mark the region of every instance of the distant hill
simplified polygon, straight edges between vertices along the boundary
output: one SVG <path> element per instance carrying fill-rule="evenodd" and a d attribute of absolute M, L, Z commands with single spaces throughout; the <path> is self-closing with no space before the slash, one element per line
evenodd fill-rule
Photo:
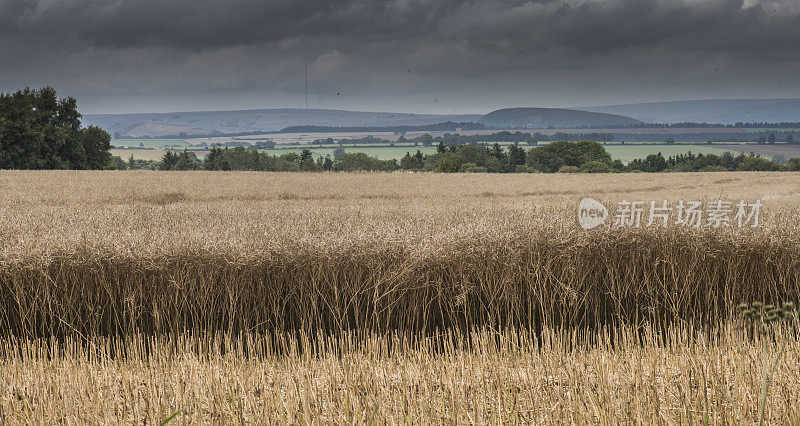
<path fill-rule="evenodd" d="M 738 122 L 800 122 L 800 99 L 737 99 L 680 101 L 618 105 L 587 107 L 574 108 L 585 111 L 618 114 L 629 116 L 645 122 L 660 123 L 674 123 L 687 122 L 731 124 Z"/>
<path fill-rule="evenodd" d="M 744 99 L 680 101 L 585 107 L 570 109 L 542 108 L 511 108 L 494 111 L 484 116 L 471 114 L 457 115 L 444 115 L 311 109 L 274 109 L 223 111 L 85 115 L 82 124 L 99 126 L 118 138 L 131 137 L 153 137 L 176 136 L 185 137 L 270 131 L 276 131 L 293 126 L 344 127 L 376 128 L 381 127 L 424 126 L 447 122 L 477 122 L 494 129 L 530 128 L 579 128 L 621 126 L 633 126 L 643 123 L 674 123 L 687 122 L 733 124 L 737 122 L 800 122 L 800 98 L 794 99 Z"/>
<path fill-rule="evenodd" d="M 338 127 L 353 126 L 367 127 L 420 126 L 440 123 L 448 121 L 457 122 L 474 122 L 480 119 L 482 115 L 437 115 L 406 113 L 366 112 L 313 109 L 265 109 L 259 110 L 158 113 L 86 115 L 83 119 L 84 125 L 97 125 L 117 137 L 160 137 L 168 135 L 180 135 L 184 137 L 222 133 L 241 133 L 263 131 L 275 131 L 291 126 L 301 126 L 305 125 Z"/>
<path fill-rule="evenodd" d="M 499 129 L 508 128 L 579 128 L 614 126 L 624 126 L 642 124 L 638 120 L 625 116 L 567 109 L 545 108 L 511 108 L 494 111 L 482 117 L 478 122 L 490 127 Z"/>

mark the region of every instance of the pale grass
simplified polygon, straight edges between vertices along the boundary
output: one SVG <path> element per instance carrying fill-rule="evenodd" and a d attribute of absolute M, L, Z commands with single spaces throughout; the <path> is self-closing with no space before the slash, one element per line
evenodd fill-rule
<path fill-rule="evenodd" d="M 701 423 L 731 424 L 755 419 L 760 388 L 760 343 L 748 341 L 731 328 L 737 303 L 798 301 L 800 173 L 733 173 L 574 175 L 319 174 L 171 172 L 0 172 L 0 421 L 38 423 L 155 423 L 182 409 L 175 421 L 206 423 L 460 423 Z M 585 195 L 602 201 L 763 200 L 762 226 L 756 229 L 688 230 L 673 226 L 664 229 L 580 231 L 575 219 L 577 202 Z M 771 390 L 767 418 L 773 424 L 798 421 L 800 347 L 794 333 Z"/>

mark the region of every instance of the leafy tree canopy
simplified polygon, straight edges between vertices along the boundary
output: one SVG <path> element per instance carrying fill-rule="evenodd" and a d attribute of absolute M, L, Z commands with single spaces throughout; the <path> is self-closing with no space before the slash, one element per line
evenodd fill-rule
<path fill-rule="evenodd" d="M 110 135 L 102 129 L 92 126 L 82 129 L 76 100 L 71 97 L 59 99 L 53 87 L 45 87 L 38 90 L 25 89 L 9 94 L 0 94 L 0 168 L 7 169 L 101 169 L 112 168 Z"/>

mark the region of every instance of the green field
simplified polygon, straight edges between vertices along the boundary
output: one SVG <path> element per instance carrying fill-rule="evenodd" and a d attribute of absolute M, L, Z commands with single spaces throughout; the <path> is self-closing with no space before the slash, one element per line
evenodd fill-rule
<path fill-rule="evenodd" d="M 167 151 L 160 149 L 111 149 L 111 156 L 118 156 L 122 159 L 127 161 L 132 155 L 136 160 L 155 161 L 160 161 Z"/>
<path fill-rule="evenodd" d="M 432 154 L 436 152 L 436 147 L 410 146 L 398 146 L 392 147 L 388 146 L 378 147 L 355 147 L 351 146 L 344 146 L 345 152 L 349 153 L 362 152 L 368 155 L 382 160 L 386 160 L 395 158 L 399 160 L 408 152 L 413 155 L 418 149 L 424 154 Z M 315 156 L 333 156 L 333 151 L 339 146 L 326 147 L 322 148 L 316 147 L 306 147 L 294 146 L 291 148 L 284 148 L 261 151 L 273 155 L 279 155 L 291 152 L 299 153 L 306 148 L 310 149 Z"/>
<path fill-rule="evenodd" d="M 707 145 L 692 145 L 686 144 L 664 145 L 606 145 L 605 148 L 613 159 L 619 159 L 625 164 L 637 158 L 644 158 L 650 154 L 656 154 L 660 152 L 666 158 L 689 152 L 696 154 L 713 154 L 720 155 L 726 152 L 738 153 L 737 152 L 721 148 L 717 148 Z"/>
<path fill-rule="evenodd" d="M 673 156 L 687 152 L 719 155 L 725 152 L 735 152 L 728 149 L 702 144 L 677 144 L 673 145 L 657 144 L 614 144 L 603 145 L 612 157 L 627 163 L 637 158 L 644 158 L 648 155 L 660 152 L 666 157 Z M 114 150 L 113 154 L 127 159 L 131 154 L 138 159 L 156 160 L 162 157 L 164 148 L 206 150 L 181 139 L 117 139 L 112 141 L 112 145 L 127 147 L 142 147 L 156 150 Z M 350 153 L 361 152 L 381 160 L 400 159 L 409 151 L 413 155 L 418 149 L 424 154 L 432 154 L 436 152 L 436 147 L 415 146 L 411 144 L 398 144 L 391 146 L 387 145 L 380 146 L 344 145 L 345 151 Z M 292 152 L 299 153 L 304 149 L 310 149 L 315 156 L 333 156 L 333 152 L 339 145 L 294 145 L 280 145 L 275 149 L 261 151 L 273 155 L 279 155 Z M 511 143 L 499 143 L 504 146 Z M 532 147 L 524 146 L 526 150 Z"/>
<path fill-rule="evenodd" d="M 610 144 L 604 146 L 612 157 L 627 163 L 637 158 L 644 158 L 648 155 L 660 152 L 666 157 L 673 156 L 687 152 L 719 155 L 725 152 L 734 152 L 727 149 L 715 148 L 713 146 L 684 144 L 668 145 L 660 144 L 628 145 Z M 418 148 L 424 154 L 431 154 L 437 152 L 435 147 L 410 146 L 360 147 L 345 146 L 346 152 L 362 152 L 382 160 L 395 158 L 399 159 L 408 152 L 414 154 Z M 311 149 L 314 154 L 318 156 L 332 155 L 333 151 L 336 147 L 306 147 L 294 145 L 289 148 L 285 148 L 263 151 L 273 155 L 278 155 L 289 152 L 299 152 L 305 148 Z"/>

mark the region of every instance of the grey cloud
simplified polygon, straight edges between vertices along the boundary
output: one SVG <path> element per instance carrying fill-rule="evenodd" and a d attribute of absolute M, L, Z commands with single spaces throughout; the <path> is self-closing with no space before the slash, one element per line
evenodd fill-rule
<path fill-rule="evenodd" d="M 295 37 L 314 38 L 351 38 L 355 41 L 466 39 L 478 44 L 504 39 L 528 47 L 568 48 L 583 52 L 603 52 L 639 46 L 660 45 L 689 48 L 730 49 L 791 48 L 800 33 L 800 16 L 793 0 L 757 4 L 746 8 L 744 0 L 681 1 L 677 0 L 547 0 L 531 1 L 509 0 L 494 1 L 460 0 L 294 0 L 290 1 L 214 0 L 66 0 L 45 3 L 32 0 L 3 0 L 1 18 L 18 32 L 5 31 L 6 37 L 69 42 L 100 47 L 132 47 L 163 46 L 204 49 L 226 46 L 265 44 Z"/>
<path fill-rule="evenodd" d="M 25 36 L 43 39 L 55 37 L 100 46 L 126 47 L 165 46 L 196 48 L 213 48 L 223 46 L 260 44 L 282 40 L 293 37 L 363 36 L 378 39 L 404 34 L 418 34 L 435 25 L 445 11 L 460 2 L 447 1 L 370 1 L 358 0 L 332 1 L 316 0 L 279 1 L 229 0 L 130 0 L 109 2 L 104 0 L 64 0 L 51 4 L 39 6 L 36 14 L 16 15 L 17 25 L 25 28 Z"/>
<path fill-rule="evenodd" d="M 427 42 L 447 43 L 469 42 L 471 48 L 482 50 L 504 50 L 522 56 L 547 49 L 565 49 L 584 54 L 601 54 L 623 49 L 642 48 L 703 49 L 735 53 L 755 51 L 797 52 L 800 48 L 800 12 L 793 0 L 746 5 L 744 0 L 545 0 L 531 1 L 509 0 L 494 1 L 462 0 L 294 0 L 290 1 L 212 0 L 66 0 L 51 2 L 28 0 L 3 0 L 0 10 L 6 29 L 0 38 L 39 43 L 44 47 L 50 42 L 76 51 L 87 47 L 114 48 L 169 47 L 178 49 L 203 50 L 223 47 L 262 45 L 297 38 L 321 41 L 336 41 L 344 45 L 405 41 L 407 50 Z"/>
<path fill-rule="evenodd" d="M 758 3 L 748 7 L 743 0 L 717 0 L 688 2 L 677 0 L 610 0 L 612 1 L 532 2 L 492 14 L 488 9 L 483 15 L 487 17 L 476 21 L 473 30 L 464 34 L 477 45 L 499 38 L 511 40 L 524 53 L 528 49 L 567 49 L 583 54 L 601 54 L 620 50 L 642 48 L 664 48 L 680 50 L 709 50 L 736 54 L 758 50 L 782 50 L 793 53 L 800 51 L 800 16 L 796 2 L 784 1 L 780 10 Z"/>
<path fill-rule="evenodd" d="M 480 100 L 492 103 L 516 102 L 528 93 L 563 93 L 563 98 L 578 104 L 601 103 L 590 99 L 579 101 L 582 92 L 617 100 L 616 92 L 637 88 L 654 96 L 689 94 L 714 97 L 731 87 L 742 93 L 744 83 L 770 97 L 800 87 L 800 81 L 785 69 L 797 66 L 800 51 L 800 4 L 795 0 L 393 0 L 267 0 L 0 0 L 0 90 L 10 90 L 21 84 L 55 84 L 79 94 L 182 94 L 212 93 L 218 99 L 224 91 L 264 91 L 277 106 L 280 97 L 304 90 L 301 72 L 305 57 L 312 73 L 311 95 L 337 102 L 345 96 L 396 97 L 432 102 L 449 98 L 463 104 L 471 93 L 481 92 Z M 553 94 L 530 102 L 555 102 Z M 495 93 L 495 100 L 487 100 L 487 94 Z"/>

